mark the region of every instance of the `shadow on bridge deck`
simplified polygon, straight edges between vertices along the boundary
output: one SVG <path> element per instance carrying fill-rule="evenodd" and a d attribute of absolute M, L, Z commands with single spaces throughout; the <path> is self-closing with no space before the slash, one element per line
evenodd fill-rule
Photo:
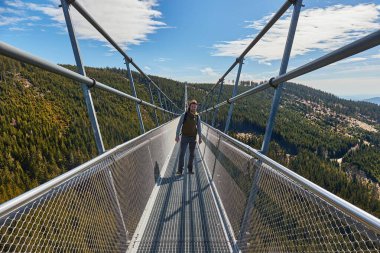
<path fill-rule="evenodd" d="M 199 152 L 195 152 L 194 168 L 195 174 L 191 175 L 185 170 L 184 176 L 175 176 L 178 162 L 179 144 L 176 144 L 169 162 L 164 176 L 159 185 L 159 190 L 142 236 L 137 238 L 134 243 L 136 252 L 228 252 L 230 250 L 223 224 L 220 218 L 210 185 L 206 175 L 204 167 Z M 185 168 L 186 168 L 189 152 L 187 152 L 185 159 Z"/>

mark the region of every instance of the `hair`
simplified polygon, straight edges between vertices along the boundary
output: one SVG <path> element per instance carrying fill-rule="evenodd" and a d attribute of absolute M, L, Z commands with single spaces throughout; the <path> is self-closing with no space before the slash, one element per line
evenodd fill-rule
<path fill-rule="evenodd" d="M 194 99 L 193 99 L 189 101 L 188 105 L 187 112 L 190 112 L 190 108 L 191 104 L 197 104 L 197 101 Z"/>

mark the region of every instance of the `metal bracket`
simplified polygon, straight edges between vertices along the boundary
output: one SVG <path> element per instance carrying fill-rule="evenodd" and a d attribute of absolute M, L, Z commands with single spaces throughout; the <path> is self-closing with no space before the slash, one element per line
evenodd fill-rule
<path fill-rule="evenodd" d="M 273 84 L 273 79 L 274 81 L 275 77 L 271 77 L 273 78 L 270 78 L 269 83 L 270 86 L 276 89 L 278 86 L 278 85 Z"/>
<path fill-rule="evenodd" d="M 94 78 L 88 77 L 94 82 L 90 85 L 86 85 L 89 86 L 87 87 L 91 89 L 92 88 L 96 85 L 96 80 Z"/>

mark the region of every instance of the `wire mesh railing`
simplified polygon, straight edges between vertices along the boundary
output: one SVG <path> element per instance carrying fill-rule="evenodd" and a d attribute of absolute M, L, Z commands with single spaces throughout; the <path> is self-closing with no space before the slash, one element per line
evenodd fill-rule
<path fill-rule="evenodd" d="M 176 124 L 179 120 L 174 120 L 113 149 L 94 159 L 0 206 L 0 252 L 125 252 L 138 224 L 154 186 L 159 178 L 162 167 L 174 145 Z"/>
<path fill-rule="evenodd" d="M 112 252 L 125 251 L 135 231 L 155 184 L 160 176 L 161 170 L 173 146 L 177 120 L 172 121 L 112 150 L 49 182 L 0 206 L 0 252 L 51 252 L 55 251 Z M 380 248 L 380 224 L 379 220 L 295 174 L 255 150 L 204 123 L 202 131 L 204 141 L 200 146 L 200 151 L 210 178 L 216 190 L 229 232 L 229 237 L 234 248 L 247 252 L 378 252 Z"/>
<path fill-rule="evenodd" d="M 243 252 L 380 252 L 380 220 L 312 183 L 268 158 L 252 148 L 232 138 L 211 126 L 204 124 L 202 128 L 202 133 L 204 141 L 200 146 L 201 153 L 230 224 L 230 240 Z"/>

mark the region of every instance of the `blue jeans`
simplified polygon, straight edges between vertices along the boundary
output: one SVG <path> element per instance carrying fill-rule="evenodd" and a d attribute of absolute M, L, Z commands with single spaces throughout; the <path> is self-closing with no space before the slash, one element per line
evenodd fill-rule
<path fill-rule="evenodd" d="M 183 172 L 184 162 L 184 158 L 187 148 L 188 144 L 190 153 L 188 164 L 188 170 L 191 171 L 193 170 L 193 165 L 194 155 L 196 143 L 196 136 L 188 136 L 182 135 L 180 143 L 180 154 L 178 166 L 178 172 Z"/>

